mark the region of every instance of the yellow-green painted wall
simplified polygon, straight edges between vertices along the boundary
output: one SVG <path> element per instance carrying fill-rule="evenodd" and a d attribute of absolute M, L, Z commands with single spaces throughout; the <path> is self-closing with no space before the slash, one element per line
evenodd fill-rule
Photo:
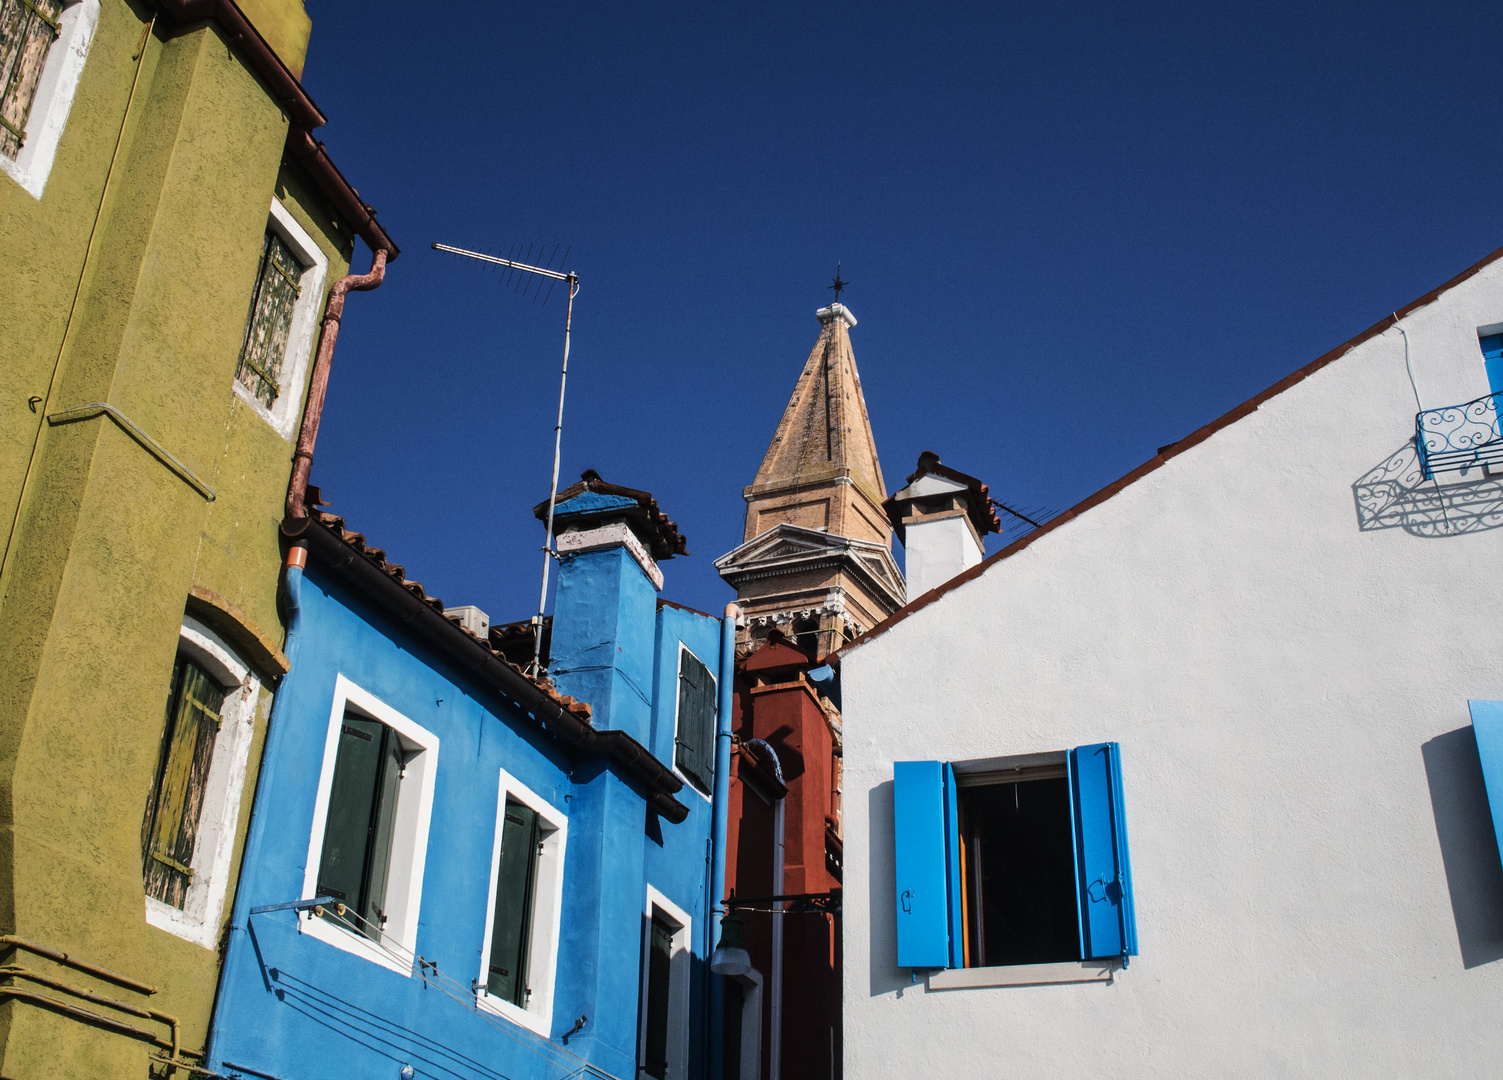
<path fill-rule="evenodd" d="M 220 594 L 273 642 L 282 637 L 276 597 L 281 551 L 277 534 L 292 445 L 233 392 L 233 380 L 271 199 L 278 197 L 330 259 L 326 286 L 348 271 L 352 237 L 298 168 L 283 159 L 287 119 L 215 24 L 154 25 L 148 6 L 107 0 L 42 199 L 0 175 L 0 295 L 8 298 L 0 329 L 0 657 L 0 929 L 159 986 L 151 1000 L 21 952 L 11 960 L 77 987 L 176 1015 L 188 1050 L 202 1049 L 216 983 L 217 953 L 146 925 L 140 827 L 156 765 L 168 683 L 187 596 L 195 586 Z M 27 1004 L 0 1004 L 0 1074 L 10 1079 L 146 1076 L 146 1044 Z M 250 0 L 241 6 L 293 71 L 300 71 L 309 26 L 300 1 Z M 49 425 L 46 416 L 90 402 L 110 402 L 217 493 L 210 503 L 106 417 Z M 240 813 L 235 865 L 248 816 L 271 696 L 264 693 Z M 165 1034 L 167 1029 L 16 980 L 16 984 Z"/>

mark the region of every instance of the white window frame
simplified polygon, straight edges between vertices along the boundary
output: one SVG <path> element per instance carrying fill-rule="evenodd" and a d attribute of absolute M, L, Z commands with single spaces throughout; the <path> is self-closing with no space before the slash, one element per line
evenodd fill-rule
<path fill-rule="evenodd" d="M 101 0 L 74 0 L 60 9 L 59 33 L 50 46 L 28 118 L 22 145 L 14 160 L 0 155 L 0 168 L 36 200 L 41 200 L 71 108 L 100 16 Z"/>
<path fill-rule="evenodd" d="M 439 738 L 339 673 L 336 680 L 310 834 L 302 896 L 305 900 L 315 898 L 341 726 L 347 711 L 353 711 L 388 727 L 398 736 L 407 756 L 399 783 L 386 892 L 388 922 L 377 941 L 307 911 L 299 914 L 299 931 L 304 934 L 411 978 L 438 761 Z"/>
<path fill-rule="evenodd" d="M 671 942 L 669 986 L 669 1027 L 667 1045 L 667 1067 L 664 1080 L 689 1080 L 689 1055 L 692 942 L 692 917 L 649 884 L 646 889 L 641 955 L 645 959 L 650 941 L 651 923 L 655 916 L 674 927 Z M 642 962 L 639 991 L 639 1028 L 634 1075 L 641 1080 L 656 1080 L 642 1070 L 640 1063 L 645 1055 L 647 1024 L 648 963 Z"/>
<path fill-rule="evenodd" d="M 679 769 L 677 758 L 680 695 L 679 688 L 682 678 L 683 653 L 687 653 L 704 665 L 716 682 L 715 708 L 712 712 L 711 745 L 710 759 L 713 771 L 715 756 L 718 752 L 719 671 L 708 664 L 680 639 L 674 674 L 674 721 L 672 751 L 671 755 L 673 772 L 683 781 L 685 786 L 707 802 L 711 802 L 711 794 L 700 790 L 697 781 Z"/>
<path fill-rule="evenodd" d="M 181 910 L 147 894 L 145 898 L 146 923 L 212 951 L 217 945 L 247 771 L 261 680 L 213 630 L 190 616 L 185 616 L 180 631 L 178 651 L 203 668 L 226 693 L 220 711 L 221 725 L 216 737 L 204 792 L 191 867 L 193 873 Z"/>
<path fill-rule="evenodd" d="M 272 198 L 267 227 L 288 244 L 304 269 L 299 281 L 299 297 L 294 307 L 281 373 L 278 397 L 269 409 L 238 379 L 238 355 L 234 391 L 239 398 L 277 431 L 284 440 L 291 441 L 299 418 L 304 386 L 312 353 L 328 270 L 328 259 L 312 238 L 278 199 Z"/>
<path fill-rule="evenodd" d="M 502 768 L 499 772 L 499 787 L 479 972 L 476 984 L 476 1006 L 546 1036 L 550 1036 L 561 925 L 564 861 L 567 847 L 568 817 Z M 532 992 L 525 1009 L 488 993 L 487 988 L 505 809 L 509 797 L 535 811 L 542 821 L 541 834 L 542 851 L 539 855 L 534 887 L 528 980 Z"/>

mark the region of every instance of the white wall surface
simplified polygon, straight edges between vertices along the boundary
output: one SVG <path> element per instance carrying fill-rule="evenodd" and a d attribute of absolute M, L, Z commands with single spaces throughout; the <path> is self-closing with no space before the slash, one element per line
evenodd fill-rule
<path fill-rule="evenodd" d="M 1430 489 L 1402 490 L 1397 514 L 1360 513 L 1354 485 L 1406 447 L 1416 410 L 1399 331 L 1389 329 L 1157 470 L 843 656 L 845 779 L 844 1040 L 846 1077 L 1480 1077 L 1503 1073 L 1503 878 L 1469 725 L 1467 698 L 1503 699 L 1503 481 L 1450 475 L 1454 523 L 1402 509 Z M 1121 743 L 1140 953 L 1111 983 L 931 991 L 895 966 L 891 763 L 907 758 L 956 760 L 1049 751 L 1110 739 Z M 1488 392 L 1475 328 L 1503 320 L 1503 270 L 1495 263 L 1405 319 L 1415 380 L 1427 408 L 1466 401 Z"/>

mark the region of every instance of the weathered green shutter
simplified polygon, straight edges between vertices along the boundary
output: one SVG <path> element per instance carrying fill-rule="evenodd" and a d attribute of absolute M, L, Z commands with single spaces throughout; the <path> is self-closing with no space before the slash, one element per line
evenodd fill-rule
<path fill-rule="evenodd" d="M 300 294 L 300 279 L 304 269 L 286 242 L 272 230 L 268 230 L 263 241 L 263 250 L 243 343 L 237 378 L 260 401 L 270 409 L 280 392 L 280 380 L 294 309 Z"/>
<path fill-rule="evenodd" d="M 642 1071 L 660 1080 L 666 1076 L 668 1037 L 672 942 L 673 930 L 661 920 L 655 917 L 650 922 L 647 956 L 647 981 L 645 1033 Z"/>
<path fill-rule="evenodd" d="M 390 729 L 376 721 L 347 712 L 341 726 L 317 882 L 317 892 L 343 901 L 360 918 L 344 917 L 369 937 L 378 937 L 384 917 L 386 882 L 389 873 L 394 817 L 401 771 L 401 743 Z"/>
<path fill-rule="evenodd" d="M 508 799 L 504 813 L 487 984 L 488 992 L 521 1007 L 526 1007 L 529 991 L 527 973 L 530 957 L 532 911 L 540 840 L 538 815 L 533 809 Z"/>
<path fill-rule="evenodd" d="M 59 18 L 62 6 L 61 0 L 0 0 L 0 154 L 14 159 L 23 144 L 25 130 L 48 52 L 59 33 Z"/>
<path fill-rule="evenodd" d="M 224 692 L 201 667 L 182 656 L 175 663 L 156 781 L 148 807 L 144 831 L 144 877 L 147 894 L 178 908 L 183 907 L 193 874 L 191 867 L 207 779 L 221 719 Z"/>
<path fill-rule="evenodd" d="M 705 791 L 709 791 L 713 781 L 713 761 L 715 749 L 716 681 L 707 667 L 689 652 L 682 650 L 680 659 L 676 760 L 679 769 L 689 776 Z"/>

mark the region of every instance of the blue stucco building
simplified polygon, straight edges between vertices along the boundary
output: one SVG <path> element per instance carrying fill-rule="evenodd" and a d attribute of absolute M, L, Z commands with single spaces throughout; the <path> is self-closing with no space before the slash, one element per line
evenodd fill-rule
<path fill-rule="evenodd" d="M 684 539 L 648 494 L 606 483 L 592 472 L 559 496 L 555 525 L 560 562 L 546 678 L 529 677 L 505 643 L 519 628 L 489 628 L 473 610 L 448 614 L 381 551 L 332 515 L 321 514 L 289 552 L 285 589 L 292 668 L 278 690 L 250 827 L 209 1047 L 210 1070 L 282 1080 L 361 1078 L 688 1077 L 706 1074 L 713 763 L 722 620 L 659 600 L 661 560 L 686 553 Z"/>

